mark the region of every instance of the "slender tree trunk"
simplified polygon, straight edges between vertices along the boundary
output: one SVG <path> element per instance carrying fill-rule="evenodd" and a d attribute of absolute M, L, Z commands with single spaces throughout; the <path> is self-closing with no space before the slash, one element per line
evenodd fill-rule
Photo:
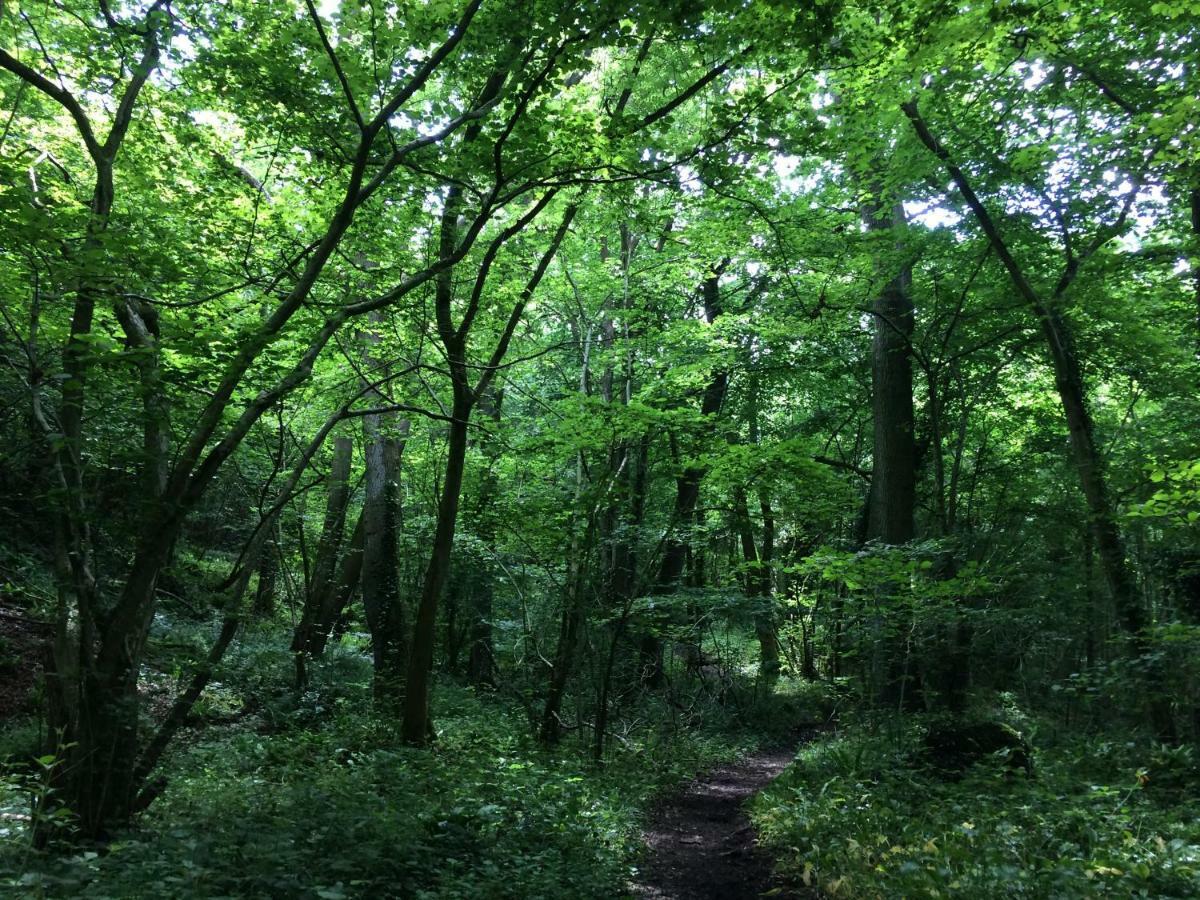
<path fill-rule="evenodd" d="M 1095 442 L 1094 427 L 1071 325 L 1059 309 L 1064 295 L 1078 273 L 1082 260 L 1072 257 L 1049 302 L 1039 294 L 1008 247 L 991 216 L 975 192 L 965 174 L 952 160 L 948 150 L 933 136 L 913 101 L 903 107 L 925 147 L 943 163 L 1007 272 L 1017 292 L 1037 316 L 1053 366 L 1056 385 L 1066 420 L 1072 456 L 1089 512 L 1097 556 L 1123 629 L 1132 636 L 1135 655 L 1144 656 L 1147 650 L 1142 632 L 1147 622 L 1141 598 L 1127 560 L 1124 545 L 1108 490 L 1104 458 Z M 1173 740 L 1174 724 L 1170 709 L 1152 675 L 1146 683 L 1151 721 L 1164 740 Z M 1151 658 L 1149 669 L 1156 668 Z"/>
<path fill-rule="evenodd" d="M 403 709 L 402 736 L 406 742 L 419 746 L 425 744 L 432 729 L 429 700 L 438 605 L 447 576 L 456 527 L 465 465 L 469 423 L 473 402 L 461 356 L 458 361 L 452 360 L 451 364 L 458 367 L 454 379 L 454 393 L 446 461 L 433 544 L 422 587 L 407 670 L 407 684 Z"/>
<path fill-rule="evenodd" d="M 754 538 L 753 523 L 751 519 L 744 489 L 739 487 L 734 490 L 734 514 L 737 525 L 744 567 L 743 588 L 746 596 L 758 605 L 753 614 L 755 631 L 760 647 L 760 673 L 767 678 L 775 678 L 780 666 L 780 648 L 772 616 L 768 606 L 771 602 L 769 558 L 761 554 Z M 764 552 L 769 542 L 773 541 L 773 522 L 764 521 Z"/>
<path fill-rule="evenodd" d="M 706 470 L 698 466 L 687 466 L 677 479 L 675 500 L 671 522 L 665 539 L 663 555 L 652 589 L 655 594 L 668 595 L 676 590 L 687 565 L 689 541 L 678 533 L 680 528 L 687 528 L 694 523 L 701 486 Z M 663 678 L 661 640 L 654 634 L 644 634 L 640 642 L 640 652 L 642 657 L 643 683 L 652 687 L 660 685 Z M 705 389 L 701 404 L 701 417 L 711 421 L 721 410 L 729 383 L 729 373 L 724 368 L 714 372 Z M 726 266 L 723 262 L 702 284 L 701 291 L 707 320 L 711 325 L 721 314 L 720 276 Z"/>
<path fill-rule="evenodd" d="M 468 582 L 471 588 L 468 600 L 468 612 L 470 619 L 467 628 L 468 653 L 467 676 L 470 682 L 477 685 L 490 685 L 494 683 L 495 664 L 492 627 L 494 588 L 494 563 L 489 559 L 480 561 L 479 570 Z M 480 446 L 487 463 L 480 488 L 476 532 L 481 542 L 494 553 L 495 534 L 494 507 L 498 486 L 496 468 L 499 457 L 499 448 L 493 434 L 486 433 L 480 440 Z M 481 413 L 488 418 L 493 429 L 500 423 L 502 393 L 493 388 L 480 397 L 478 404 Z"/>
<path fill-rule="evenodd" d="M 252 611 L 255 618 L 264 619 L 271 617 L 275 611 L 277 588 L 277 580 L 280 564 L 278 539 L 279 535 L 278 523 L 274 519 L 264 526 L 270 530 L 269 536 L 265 538 L 257 567 L 258 577 Z"/>
<path fill-rule="evenodd" d="M 590 517 L 584 535 L 573 537 L 568 563 L 566 604 L 561 621 L 559 640 L 552 664 L 549 687 L 540 729 L 540 740 L 550 746 L 557 743 L 561 734 L 561 710 L 571 672 L 574 665 L 586 617 L 586 568 L 584 560 L 589 552 L 594 525 L 594 517 Z"/>
<path fill-rule="evenodd" d="M 333 589 L 328 594 L 325 602 L 309 635 L 310 641 L 307 650 L 310 656 L 317 657 L 322 655 L 335 625 L 341 618 L 359 584 L 363 566 L 364 546 L 364 519 L 360 513 L 346 552 L 340 562 Z"/>
<path fill-rule="evenodd" d="M 585 483 L 585 455 L 581 450 L 576 453 L 574 480 L 575 484 L 572 512 L 569 524 L 570 542 L 567 555 L 566 597 L 561 622 L 559 638 L 550 673 L 550 681 L 539 734 L 541 741 L 547 745 L 557 744 L 561 733 L 561 709 L 585 618 L 585 559 L 590 550 L 591 539 L 595 523 L 595 512 L 587 516 L 586 533 L 581 535 L 578 521 Z M 589 393 L 591 342 L 589 332 L 583 343 L 583 354 L 580 378 L 580 392 L 585 395 Z"/>

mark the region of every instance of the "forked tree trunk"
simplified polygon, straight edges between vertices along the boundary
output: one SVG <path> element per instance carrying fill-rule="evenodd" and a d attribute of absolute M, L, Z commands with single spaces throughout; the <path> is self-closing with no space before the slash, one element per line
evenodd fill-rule
<path fill-rule="evenodd" d="M 320 657 L 324 652 L 329 638 L 348 607 L 352 597 L 359 586 L 363 566 L 364 544 L 364 522 L 361 513 L 358 518 L 346 551 L 339 564 L 333 590 L 328 593 L 325 603 L 319 612 L 315 623 L 309 634 L 310 642 L 306 650 L 311 657 Z"/>

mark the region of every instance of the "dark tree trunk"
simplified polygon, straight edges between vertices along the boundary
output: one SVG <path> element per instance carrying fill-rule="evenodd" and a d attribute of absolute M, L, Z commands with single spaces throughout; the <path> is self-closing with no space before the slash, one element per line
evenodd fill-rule
<path fill-rule="evenodd" d="M 698 466 L 686 466 L 676 481 L 676 495 L 670 524 L 664 540 L 663 556 L 656 576 L 653 581 L 652 591 L 657 595 L 668 595 L 676 590 L 687 566 L 689 544 L 687 538 L 679 533 L 679 529 L 690 529 L 695 520 L 701 486 L 706 470 Z M 647 686 L 656 687 L 662 683 L 663 678 L 661 641 L 655 634 L 644 634 L 639 641 L 642 660 L 642 680 Z M 721 410 L 729 383 L 729 373 L 724 368 L 714 372 L 703 393 L 700 412 L 703 419 L 712 421 Z M 722 303 L 720 291 L 720 276 L 726 266 L 723 262 L 702 284 L 701 293 L 707 321 L 711 324 L 722 314 Z"/>
<path fill-rule="evenodd" d="M 902 251 L 896 233 L 905 226 L 903 208 L 897 203 L 887 210 L 876 202 L 864 208 L 863 219 L 868 230 L 890 245 L 876 254 L 876 275 L 888 278 L 873 302 L 872 335 L 872 388 L 873 452 L 871 495 L 868 524 L 868 538 L 886 545 L 904 545 L 914 538 L 914 527 L 916 454 L 913 429 L 914 417 L 912 356 L 913 308 L 910 295 L 911 267 L 907 262 L 896 263 L 895 256 Z M 883 609 L 878 616 L 872 663 L 872 679 L 880 704 L 894 707 L 908 693 L 905 646 L 894 634 L 905 625 Z M 889 602 L 885 592 L 876 601 L 886 607 Z"/>
<path fill-rule="evenodd" d="M 353 445 L 349 437 L 340 437 L 335 440 L 334 454 L 328 481 L 327 506 L 311 579 L 305 599 L 300 622 L 294 633 L 291 650 L 296 654 L 306 654 L 313 641 L 313 632 L 330 595 L 336 589 L 335 572 L 343 536 L 346 511 L 349 498 L 349 481 L 351 468 Z M 297 666 L 303 668 L 303 660 L 297 660 Z"/>
<path fill-rule="evenodd" d="M 467 675 L 469 682 L 478 685 L 492 685 L 494 681 L 494 657 L 492 625 L 494 590 L 494 563 L 489 559 L 479 561 L 477 572 L 469 579 L 467 640 L 468 644 Z M 480 448 L 488 464 L 481 483 L 477 515 L 476 534 L 485 547 L 494 552 L 495 535 L 494 504 L 498 487 L 496 471 L 500 448 L 493 434 L 488 430 L 480 440 Z M 478 405 L 480 412 L 490 420 L 490 427 L 494 429 L 499 424 L 503 397 L 500 391 L 492 388 L 479 398 Z"/>
<path fill-rule="evenodd" d="M 780 667 L 780 647 L 770 606 L 772 599 L 770 563 L 773 545 L 773 517 L 764 492 L 760 504 L 764 520 L 762 551 L 757 546 L 744 490 L 739 488 L 734 491 L 734 513 L 737 524 L 744 566 L 743 587 L 746 596 L 758 604 L 753 613 L 754 629 L 760 648 L 760 673 L 770 679 L 777 675 Z"/>
<path fill-rule="evenodd" d="M 964 173 L 952 160 L 948 150 L 934 137 L 913 101 L 903 107 L 925 147 L 942 161 L 1010 277 L 1017 292 L 1037 316 L 1052 363 L 1056 385 L 1066 420 L 1072 456 L 1089 512 L 1097 556 L 1123 629 L 1133 637 L 1134 654 L 1145 657 L 1146 651 L 1143 629 L 1147 623 L 1141 598 L 1127 560 L 1124 545 L 1107 486 L 1105 460 L 1095 443 L 1094 429 L 1072 327 L 1060 308 L 1063 297 L 1079 272 L 1083 259 L 1071 258 L 1049 301 L 1034 288 Z M 1167 701 L 1161 695 L 1153 673 L 1145 683 L 1151 722 L 1161 738 L 1171 740 L 1174 735 L 1174 721 Z M 1150 657 L 1145 668 L 1152 671 L 1157 665 Z"/>
<path fill-rule="evenodd" d="M 306 651 L 314 658 L 322 655 L 335 624 L 340 621 L 359 583 L 363 565 L 364 545 L 364 521 L 360 513 L 346 551 L 339 565 L 333 588 L 329 593 L 309 635 L 310 641 Z"/>
<path fill-rule="evenodd" d="M 275 612 L 278 573 L 279 569 L 278 524 L 273 520 L 265 526 L 270 530 L 270 534 L 264 541 L 258 564 L 258 576 L 252 612 L 256 618 L 263 619 L 271 617 Z"/>
<path fill-rule="evenodd" d="M 568 561 L 567 582 L 568 595 L 561 622 L 559 638 L 551 669 L 550 683 L 540 729 L 540 739 L 547 745 L 557 744 L 561 733 L 561 710 L 569 678 L 574 665 L 585 620 L 586 606 L 586 567 L 584 560 L 590 549 L 593 525 L 590 520 L 585 535 L 573 537 Z"/>
<path fill-rule="evenodd" d="M 890 545 L 906 544 L 914 535 L 915 482 L 916 454 L 914 441 L 913 380 L 911 343 L 914 322 L 911 296 L 911 266 L 904 262 L 878 294 L 873 304 L 872 335 L 872 411 L 874 426 L 874 445 L 872 475 L 873 496 L 870 510 L 869 537 Z M 904 226 L 903 210 L 897 205 L 888 213 L 872 208 L 863 213 L 868 230 L 887 235 Z M 882 254 L 876 270 L 886 273 L 891 266 L 884 260 L 891 254 Z"/>
<path fill-rule="evenodd" d="M 407 681 L 403 711 L 402 736 L 407 743 L 424 746 L 431 730 L 429 696 L 439 600 L 446 581 L 456 527 L 467 450 L 469 421 L 473 405 L 471 393 L 466 381 L 465 367 L 461 356 L 450 363 L 457 368 L 454 374 L 454 394 L 445 467 L 434 538 L 422 588 L 407 671 Z"/>

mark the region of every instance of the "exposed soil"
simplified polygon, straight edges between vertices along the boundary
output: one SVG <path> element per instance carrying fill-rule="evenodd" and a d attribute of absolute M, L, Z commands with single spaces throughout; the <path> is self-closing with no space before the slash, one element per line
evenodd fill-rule
<path fill-rule="evenodd" d="M 754 831 L 742 807 L 745 801 L 779 775 L 795 756 L 795 747 L 762 751 L 713 770 L 691 782 L 680 793 L 665 800 L 657 810 L 643 835 L 649 850 L 639 870 L 638 882 L 631 886 L 635 897 L 657 900 L 752 900 L 772 889 L 771 897 L 786 900 L 806 896 L 771 881 L 772 860 L 757 848 Z"/>

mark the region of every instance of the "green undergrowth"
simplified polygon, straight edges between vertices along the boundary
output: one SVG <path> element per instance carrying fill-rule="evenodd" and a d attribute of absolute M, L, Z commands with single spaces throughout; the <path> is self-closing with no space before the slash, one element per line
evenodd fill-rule
<path fill-rule="evenodd" d="M 887 735 L 859 729 L 806 746 L 786 773 L 752 802 L 752 817 L 761 839 L 786 877 L 837 898 L 943 897 L 948 898 L 1028 897 L 1032 898 L 1153 897 L 1200 897 L 1200 771 L 1193 750 L 1088 736 L 1035 738 L 1036 776 L 1031 780 L 994 757 L 975 764 L 960 779 L 948 778 L 920 762 L 920 727 L 911 725 Z"/>
<path fill-rule="evenodd" d="M 615 746 L 605 767 L 597 770 L 574 743 L 552 753 L 541 750 L 528 738 L 528 721 L 498 699 L 478 696 L 467 688 L 443 685 L 436 698 L 438 741 L 431 751 L 403 747 L 392 725 L 366 713 L 365 682 L 359 692 L 313 690 L 290 704 L 258 702 L 254 713 L 230 725 L 187 731 L 168 767 L 169 787 L 133 831 L 103 852 L 54 857 L 34 854 L 16 815 L 23 807 L 12 776 L 1 804 L 11 816 L 0 838 L 0 895 L 25 897 L 152 898 L 335 898 L 346 897 L 486 898 L 515 897 L 609 898 L 622 895 L 636 859 L 640 818 L 655 796 L 705 766 L 745 750 L 750 739 L 726 732 L 646 732 Z M 334 660 L 339 685 L 354 661 Z M 213 693 L 218 699 L 232 689 L 221 682 Z M 232 659 L 235 670 L 248 660 Z"/>

